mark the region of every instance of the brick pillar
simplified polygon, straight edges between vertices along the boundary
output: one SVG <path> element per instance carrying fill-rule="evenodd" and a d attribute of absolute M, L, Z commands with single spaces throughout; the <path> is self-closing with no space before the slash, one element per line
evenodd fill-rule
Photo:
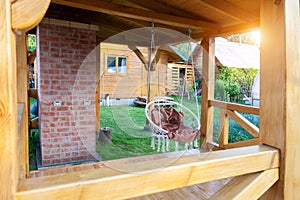
<path fill-rule="evenodd" d="M 38 30 L 38 39 L 39 53 L 38 57 L 40 62 L 39 71 L 39 98 L 40 136 L 42 160 L 42 165 L 44 166 L 86 161 L 96 159 L 96 145 L 95 126 L 96 120 L 95 116 L 96 64 L 96 56 L 94 55 L 96 43 L 96 31 L 88 29 L 72 27 L 47 23 L 40 23 Z M 56 107 L 53 103 L 58 100 Z M 61 102 L 60 106 L 57 105 Z"/>

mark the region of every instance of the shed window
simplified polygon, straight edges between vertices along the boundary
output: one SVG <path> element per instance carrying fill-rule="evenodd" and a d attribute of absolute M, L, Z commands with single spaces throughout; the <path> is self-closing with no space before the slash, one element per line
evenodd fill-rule
<path fill-rule="evenodd" d="M 110 73 L 117 73 L 122 74 L 126 73 L 127 67 L 127 58 L 125 57 L 109 56 L 107 56 L 107 72 Z"/>

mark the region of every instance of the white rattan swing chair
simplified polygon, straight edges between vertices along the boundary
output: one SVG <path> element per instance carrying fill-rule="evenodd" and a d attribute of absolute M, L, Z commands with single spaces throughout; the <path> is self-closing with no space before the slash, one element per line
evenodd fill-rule
<path fill-rule="evenodd" d="M 197 97 L 195 98 L 196 100 L 197 112 L 198 116 L 195 114 L 187 107 L 182 104 L 183 96 L 183 92 L 181 92 L 181 103 L 157 97 L 152 101 L 147 103 L 145 109 L 145 113 L 146 117 L 150 124 L 152 130 L 152 134 L 151 147 L 155 150 L 155 139 L 157 138 L 158 142 L 157 145 L 157 152 L 163 151 L 161 152 L 169 151 L 169 143 L 170 137 L 169 130 L 163 127 L 167 120 L 163 117 L 166 114 L 162 113 L 166 107 L 171 108 L 175 108 L 183 117 L 181 124 L 185 126 L 182 127 L 189 127 L 194 130 L 198 131 L 198 135 L 194 138 L 189 135 L 190 142 L 185 139 L 184 138 L 185 146 L 186 151 L 189 147 L 198 147 L 197 139 L 199 136 L 200 125 L 199 112 L 199 105 Z M 151 41 L 151 50 L 155 49 L 154 38 L 154 25 L 152 22 Z M 175 151 L 178 151 L 178 142 L 184 142 L 178 136 L 175 140 Z M 153 119 L 153 113 L 154 109 L 156 111 L 157 117 Z M 194 80 L 194 90 L 196 95 L 196 90 L 195 77 Z M 158 95 L 158 79 L 156 79 L 157 93 Z M 193 60 L 191 52 L 188 53 L 191 55 L 191 62 L 193 67 Z M 191 41 L 189 41 L 189 51 L 191 51 Z M 149 72 L 148 70 L 148 81 L 150 81 Z M 182 137 L 183 139 L 184 135 L 181 135 Z M 188 136 L 186 133 L 185 136 Z M 186 85 L 185 83 L 182 84 Z M 153 64 L 156 65 L 156 63 Z"/>

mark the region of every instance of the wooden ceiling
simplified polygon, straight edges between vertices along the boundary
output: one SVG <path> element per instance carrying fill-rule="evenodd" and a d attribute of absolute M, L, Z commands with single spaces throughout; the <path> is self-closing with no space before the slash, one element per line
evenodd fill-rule
<path fill-rule="evenodd" d="M 98 40 L 102 41 L 114 35 L 124 31 L 142 27 L 147 27 L 151 26 L 151 22 L 154 22 L 156 27 L 171 29 L 186 34 L 191 30 L 193 39 L 198 39 L 203 37 L 210 36 L 228 35 L 228 34 L 244 32 L 257 29 L 259 28 L 260 8 L 260 0 L 52 0 L 51 5 L 46 15 L 48 17 L 86 23 L 99 25 Z"/>

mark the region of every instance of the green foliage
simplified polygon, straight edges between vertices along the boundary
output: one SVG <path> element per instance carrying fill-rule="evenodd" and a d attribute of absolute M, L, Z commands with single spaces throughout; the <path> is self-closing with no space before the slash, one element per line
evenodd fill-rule
<path fill-rule="evenodd" d="M 36 35 L 30 34 L 28 34 L 28 51 L 33 52 L 36 48 Z"/>
<path fill-rule="evenodd" d="M 246 140 L 253 139 L 253 136 L 250 134 L 243 128 L 233 120 L 230 117 L 229 119 L 229 127 L 228 142 L 231 143 L 242 141 Z M 219 139 L 220 127 L 220 109 L 218 108 L 214 108 L 214 113 L 213 128 L 214 142 L 218 143 Z M 259 116 L 251 114 L 243 113 L 240 114 L 243 116 L 252 123 L 256 126 L 259 127 Z"/>
<path fill-rule="evenodd" d="M 223 101 L 227 101 L 228 97 L 226 91 L 225 92 L 225 87 L 223 81 L 221 79 L 217 79 L 215 83 L 215 92 L 214 90 L 215 95 L 215 99 L 218 100 Z"/>
<path fill-rule="evenodd" d="M 242 68 L 238 69 L 234 68 L 230 68 L 223 66 L 219 72 L 219 74 L 216 78 L 215 91 L 215 98 L 219 100 L 223 100 L 233 102 L 241 102 L 244 96 L 245 95 L 250 97 L 251 89 L 255 76 L 257 75 L 258 71 L 257 69 L 250 68 L 246 69 Z M 223 94 L 223 90 L 225 91 Z"/>
<path fill-rule="evenodd" d="M 28 141 L 29 150 L 28 148 L 29 154 L 29 169 L 31 170 L 35 170 L 37 169 L 36 152 L 36 143 L 39 139 L 39 131 L 36 129 L 32 130 L 30 130 L 30 135 Z"/>

